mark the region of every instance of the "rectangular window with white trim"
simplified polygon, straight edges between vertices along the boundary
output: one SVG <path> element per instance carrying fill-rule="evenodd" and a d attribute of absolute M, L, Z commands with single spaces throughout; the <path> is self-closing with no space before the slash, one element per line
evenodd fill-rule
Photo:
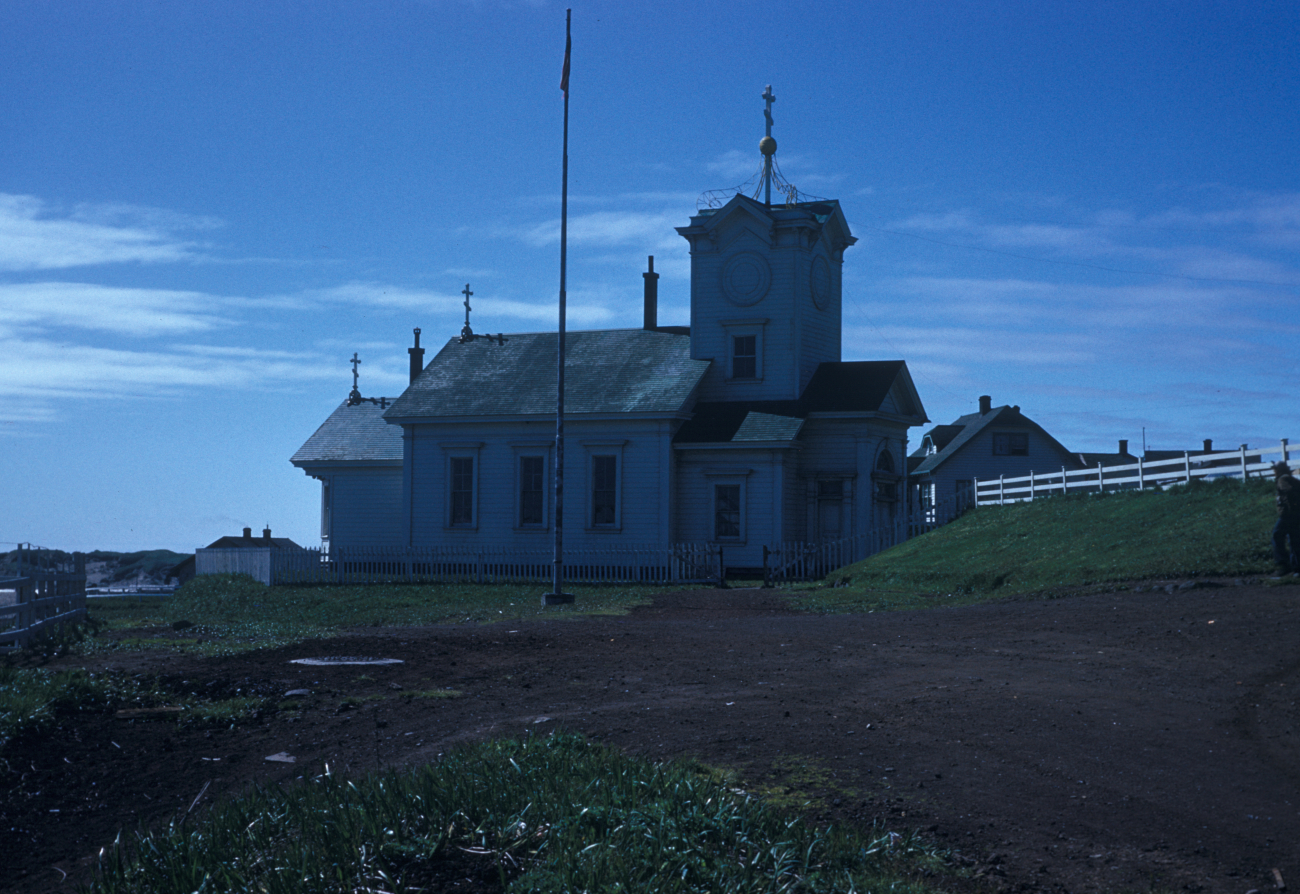
<path fill-rule="evenodd" d="M 541 456 L 524 455 L 518 458 L 519 491 L 518 498 L 518 526 L 523 527 L 542 527 L 545 523 L 545 457 Z"/>
<path fill-rule="evenodd" d="M 452 456 L 449 461 L 449 526 L 454 527 L 474 527 L 475 492 L 474 456 Z"/>
<path fill-rule="evenodd" d="M 739 540 L 742 536 L 742 484 L 714 484 L 714 539 L 719 540 Z"/>
<path fill-rule="evenodd" d="M 591 499 L 591 527 L 615 527 L 617 520 L 618 496 L 618 457 L 614 455 L 593 455 L 591 461 L 591 480 L 592 484 Z"/>

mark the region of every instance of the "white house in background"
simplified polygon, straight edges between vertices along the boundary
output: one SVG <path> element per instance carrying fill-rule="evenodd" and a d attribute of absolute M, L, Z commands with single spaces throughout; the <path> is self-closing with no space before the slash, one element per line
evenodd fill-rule
<path fill-rule="evenodd" d="M 938 425 L 923 435 L 919 446 L 908 460 L 909 480 L 919 492 L 921 505 L 926 509 L 931 521 L 944 522 L 973 505 L 973 483 L 976 478 L 983 480 L 1018 476 L 1081 468 L 1078 454 L 1072 453 L 1040 426 L 1021 413 L 1019 406 L 991 407 L 991 396 L 980 396 L 979 412 L 962 416 L 949 425 Z"/>
<path fill-rule="evenodd" d="M 653 546 L 706 541 L 725 546 L 728 566 L 760 567 L 764 545 L 872 534 L 886 544 L 901 536 L 908 429 L 928 421 L 904 361 L 841 361 L 843 252 L 856 241 L 836 201 L 806 201 L 770 206 L 737 193 L 721 207 L 699 210 L 679 232 L 691 246 L 691 326 L 657 326 L 657 273 L 645 272 L 644 327 L 567 334 L 564 527 L 566 548 Z M 549 557 L 555 521 L 553 503 L 556 333 L 451 338 L 422 370 L 417 331 L 410 386 L 386 408 L 366 401 L 341 405 L 292 460 L 322 484 L 322 530 L 332 545 L 521 547 Z"/>

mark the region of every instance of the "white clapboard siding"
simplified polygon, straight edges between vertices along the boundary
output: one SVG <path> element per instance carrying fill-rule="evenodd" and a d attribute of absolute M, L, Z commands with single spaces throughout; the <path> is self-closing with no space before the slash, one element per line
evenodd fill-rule
<path fill-rule="evenodd" d="M 331 520 L 330 543 L 346 546 L 397 545 L 402 543 L 402 468 L 363 468 L 335 472 L 331 477 Z"/>
<path fill-rule="evenodd" d="M 519 447 L 520 443 L 542 445 L 553 435 L 553 423 L 519 422 L 416 425 L 412 446 L 412 497 L 411 542 L 413 546 L 446 545 L 496 547 L 543 546 L 553 538 L 554 510 L 552 489 L 554 452 L 551 446 Z M 662 496 L 671 485 L 670 428 L 658 421 L 628 419 L 616 427 L 617 438 L 611 439 L 609 426 L 581 420 L 566 422 L 564 530 L 566 545 L 596 548 L 617 543 L 670 543 L 669 503 Z M 547 524 L 542 528 L 518 526 L 518 457 L 524 453 L 546 456 Z M 611 453 L 620 456 L 618 522 L 612 529 L 594 528 L 591 523 L 591 456 Z M 449 456 L 469 451 L 477 459 L 474 527 L 449 527 L 448 492 Z"/>

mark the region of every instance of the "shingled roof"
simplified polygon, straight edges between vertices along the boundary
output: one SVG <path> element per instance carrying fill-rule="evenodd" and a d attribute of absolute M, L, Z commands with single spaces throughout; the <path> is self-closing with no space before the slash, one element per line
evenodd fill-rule
<path fill-rule="evenodd" d="M 556 333 L 508 334 L 504 345 L 481 338 L 461 344 L 458 338 L 449 341 L 399 399 L 383 414 L 391 423 L 431 418 L 535 415 L 554 415 L 556 392 Z M 710 362 L 690 359 L 690 336 L 642 329 L 576 331 L 566 334 L 565 414 L 642 413 L 682 413 Z"/>
<path fill-rule="evenodd" d="M 354 405 L 344 401 L 290 459 L 293 465 L 302 467 L 308 464 L 347 462 L 372 464 L 401 465 L 403 460 L 402 428 L 384 422 L 382 406 L 367 401 Z"/>

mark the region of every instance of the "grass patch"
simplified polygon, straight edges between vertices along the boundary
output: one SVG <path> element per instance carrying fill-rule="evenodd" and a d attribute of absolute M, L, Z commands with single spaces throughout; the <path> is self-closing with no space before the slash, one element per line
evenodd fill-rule
<path fill-rule="evenodd" d="M 77 711 L 102 711 L 126 702 L 134 687 L 122 678 L 94 674 L 79 670 L 60 671 L 56 672 L 43 669 L 0 666 L 0 757 L 12 740 L 48 730 L 61 713 Z"/>
<path fill-rule="evenodd" d="M 329 774 L 299 784 L 258 791 L 215 806 L 201 822 L 134 836 L 103 852 L 92 893 L 205 891 L 324 892 L 438 890 L 449 869 L 511 892 L 625 891 L 704 892 L 889 890 L 903 894 L 928 890 L 909 878 L 941 866 L 941 857 L 914 838 L 883 832 L 865 837 L 837 829 L 815 829 L 760 800 L 729 788 L 716 775 L 687 763 L 651 764 L 569 734 L 486 743 L 457 752 L 436 764 L 350 780 Z"/>
<path fill-rule="evenodd" d="M 80 712 L 102 713 L 116 710 L 178 707 L 183 709 L 174 715 L 179 725 L 202 727 L 227 726 L 258 718 L 270 704 L 266 699 L 254 696 L 239 696 L 223 699 L 209 699 L 195 694 L 170 691 L 156 678 L 137 678 L 119 674 L 96 674 L 79 669 L 52 671 L 46 669 L 0 666 L 0 767 L 8 745 L 15 740 L 41 734 L 52 728 L 61 717 Z"/>
<path fill-rule="evenodd" d="M 101 639 L 82 648 L 92 651 L 107 648 L 165 648 L 206 655 L 229 654 L 250 649 L 274 647 L 366 627 L 448 624 L 477 624 L 548 617 L 575 617 L 624 614 L 637 605 L 648 603 L 658 588 L 644 586 L 570 587 L 579 597 L 573 605 L 541 607 L 540 586 L 478 585 L 384 585 L 266 586 L 245 575 L 205 575 L 189 581 L 166 601 L 133 600 L 91 607 L 104 630 L 146 629 L 154 633 L 111 640 Z"/>
<path fill-rule="evenodd" d="M 770 774 L 774 781 L 757 783 L 752 789 L 772 805 L 789 810 L 804 810 L 810 808 L 827 809 L 826 796 L 852 799 L 858 796 L 857 790 L 839 785 L 834 772 L 812 757 L 784 756 L 774 760 Z"/>
<path fill-rule="evenodd" d="M 811 591 L 802 604 L 816 611 L 849 611 L 902 609 L 974 602 L 989 597 L 1059 592 L 1066 588 L 1136 580 L 1268 574 L 1272 566 L 1269 534 L 1275 518 L 1273 481 L 1255 478 L 1244 483 L 1236 480 L 1198 481 L 1167 490 L 1127 491 L 1053 497 L 1004 506 L 980 508 L 943 527 L 829 575 L 827 581 L 845 585 Z"/>

